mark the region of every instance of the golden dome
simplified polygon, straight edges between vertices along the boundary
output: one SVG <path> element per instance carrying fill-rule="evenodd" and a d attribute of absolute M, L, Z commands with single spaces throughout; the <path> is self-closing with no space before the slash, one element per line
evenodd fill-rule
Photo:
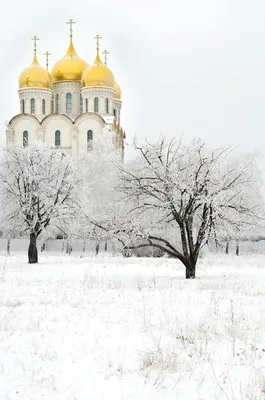
<path fill-rule="evenodd" d="M 114 76 L 112 72 L 107 66 L 103 64 L 100 58 L 98 51 L 97 50 L 97 55 L 94 64 L 86 69 L 83 73 L 82 78 L 82 85 L 85 87 L 107 87 L 114 88 L 115 84 L 115 81 Z"/>
<path fill-rule="evenodd" d="M 117 100 L 121 100 L 121 89 L 118 83 L 116 82 L 115 81 L 114 94 L 114 99 Z"/>
<path fill-rule="evenodd" d="M 67 52 L 65 56 L 54 65 L 51 72 L 52 82 L 65 81 L 80 81 L 82 76 L 83 71 L 89 66 L 83 59 L 79 58 L 76 52 L 72 42 L 72 38 L 70 36 L 70 44 Z"/>
<path fill-rule="evenodd" d="M 39 63 L 36 56 L 36 50 L 34 53 L 34 58 L 31 65 L 27 68 L 20 74 L 19 81 L 19 88 L 46 88 L 50 89 L 51 87 L 51 78 L 49 72 L 39 64 Z"/>

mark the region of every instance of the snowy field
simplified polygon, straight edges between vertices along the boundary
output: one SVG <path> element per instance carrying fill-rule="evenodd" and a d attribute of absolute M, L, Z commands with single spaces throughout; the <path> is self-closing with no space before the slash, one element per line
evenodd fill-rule
<path fill-rule="evenodd" d="M 128 400 L 260 400 L 265 398 L 265 256 L 208 256 L 199 262 L 197 280 L 184 280 L 184 268 L 177 262 L 169 259 L 111 258 L 88 258 L 57 256 L 41 254 L 39 265 L 28 265 L 25 256 L 0 257 L 0 400 L 14 400 Z"/>

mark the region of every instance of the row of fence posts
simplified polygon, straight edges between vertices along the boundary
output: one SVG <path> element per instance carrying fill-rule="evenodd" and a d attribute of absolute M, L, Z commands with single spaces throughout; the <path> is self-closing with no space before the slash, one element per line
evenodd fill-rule
<path fill-rule="evenodd" d="M 69 255 L 71 255 L 73 248 L 72 240 L 71 239 L 67 239 L 67 241 L 65 244 L 65 239 L 63 239 L 62 244 L 62 250 L 60 251 L 64 252 L 64 251 Z M 100 247 L 100 242 L 99 240 L 95 240 L 95 255 L 96 257 L 99 253 Z M 47 248 L 47 246 L 46 241 L 43 241 L 40 248 L 41 252 L 45 251 Z M 10 255 L 10 250 L 11 240 L 9 237 L 7 240 L 7 254 Z M 83 242 L 82 252 L 85 253 L 86 251 L 86 245 L 87 241 L 85 238 Z M 108 242 L 106 238 L 104 245 L 104 252 L 107 252 L 108 250 Z"/>
<path fill-rule="evenodd" d="M 62 252 L 66 251 L 66 254 L 71 255 L 73 248 L 72 240 L 71 239 L 67 239 L 66 245 L 65 243 L 65 239 L 63 239 L 62 246 Z M 96 257 L 99 253 L 100 246 L 100 242 L 99 240 L 95 240 L 95 255 Z M 86 251 L 86 245 L 87 241 L 85 238 L 83 242 L 82 252 L 85 253 Z M 108 250 L 108 242 L 106 238 L 104 245 L 104 251 L 107 252 Z M 44 251 L 46 248 L 46 242 L 43 242 L 41 249 L 41 251 Z"/>
<path fill-rule="evenodd" d="M 66 253 L 70 256 L 73 250 L 72 241 L 71 239 L 67 239 L 66 245 Z M 96 257 L 99 253 L 100 246 L 100 242 L 99 240 L 95 240 L 95 255 Z M 229 238 L 227 238 L 226 243 L 225 253 L 229 255 L 230 242 Z M 240 250 L 239 245 L 239 241 L 237 240 L 236 242 L 235 253 L 238 257 L 239 256 Z M 7 254 L 10 255 L 10 250 L 11 240 L 9 237 L 7 240 Z M 46 249 L 46 241 L 44 241 L 41 245 L 41 251 L 45 251 Z M 108 250 L 108 242 L 106 238 L 104 246 L 104 251 L 107 252 Z M 84 239 L 83 244 L 82 252 L 85 253 L 86 249 L 86 239 Z M 62 252 L 64 252 L 65 250 L 65 239 L 63 239 L 62 246 Z"/>
<path fill-rule="evenodd" d="M 238 257 L 239 256 L 240 250 L 239 245 L 239 241 L 237 240 L 236 242 L 235 253 Z M 225 253 L 228 254 L 229 254 L 230 241 L 228 238 L 226 241 L 226 246 Z"/>

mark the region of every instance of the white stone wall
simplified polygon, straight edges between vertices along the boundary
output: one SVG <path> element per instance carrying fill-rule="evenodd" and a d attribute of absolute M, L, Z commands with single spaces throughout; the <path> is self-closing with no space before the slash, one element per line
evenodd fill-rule
<path fill-rule="evenodd" d="M 93 134 L 93 141 L 96 141 L 99 135 L 102 134 L 105 125 L 101 118 L 97 115 L 95 114 L 91 114 L 93 115 L 86 115 L 80 116 L 76 122 L 77 136 L 77 152 L 78 156 L 80 156 L 86 152 L 87 152 L 87 134 L 88 130 L 92 130 Z"/>
<path fill-rule="evenodd" d="M 13 121 L 9 127 L 8 125 L 7 131 L 9 131 L 9 134 L 7 134 L 7 144 L 10 145 L 17 145 L 15 144 L 23 145 L 23 132 L 26 131 L 28 132 L 28 143 L 33 142 L 37 140 L 37 134 L 39 127 L 40 129 L 40 124 L 37 118 L 31 115 L 19 115 L 18 117 L 13 119 Z"/>
<path fill-rule="evenodd" d="M 31 112 L 31 99 L 33 98 L 35 101 L 35 111 L 34 115 L 41 119 L 48 115 L 52 113 L 52 91 L 49 89 L 41 89 L 23 88 L 18 91 L 19 95 L 20 103 L 20 111 L 22 114 L 21 101 L 24 100 L 24 112 L 30 114 Z M 42 100 L 45 100 L 45 112 L 43 115 L 42 104 Z"/>
<path fill-rule="evenodd" d="M 68 114 L 70 117 L 75 118 L 79 115 L 80 115 L 80 97 L 81 83 L 79 82 L 70 82 L 64 81 L 62 82 L 58 82 L 53 84 L 53 90 L 54 108 L 53 113 L 57 112 L 56 111 L 56 96 L 58 93 L 59 97 L 59 113 L 62 114 L 67 114 L 66 109 L 66 97 L 67 93 L 71 93 L 72 95 L 72 113 Z"/>
<path fill-rule="evenodd" d="M 55 146 L 55 133 L 58 129 L 60 131 L 61 145 L 61 149 L 66 151 L 67 154 L 71 153 L 72 144 L 71 135 L 72 128 L 73 124 L 69 118 L 64 115 L 56 115 L 54 114 L 45 119 L 42 124 L 43 132 L 43 141 L 51 146 Z"/>
<path fill-rule="evenodd" d="M 121 108 L 122 102 L 121 101 L 116 99 L 116 101 L 114 98 L 113 105 L 113 109 L 117 110 L 116 111 L 116 120 L 120 123 L 121 112 Z"/>
<path fill-rule="evenodd" d="M 23 145 L 23 132 L 28 131 L 28 140 L 29 144 L 35 141 L 41 141 L 55 147 L 55 131 L 60 130 L 61 144 L 59 149 L 66 154 L 70 155 L 75 159 L 87 151 L 87 130 L 93 130 L 93 140 L 97 140 L 98 135 L 102 134 L 104 127 L 106 126 L 103 119 L 98 114 L 89 114 L 81 115 L 74 121 L 69 117 L 65 115 L 52 114 L 39 121 L 35 116 L 29 115 L 18 115 L 11 120 L 6 131 L 7 145 L 14 145 L 16 144 Z"/>
<path fill-rule="evenodd" d="M 85 87 L 81 89 L 81 93 L 83 100 L 83 111 L 85 114 L 86 110 L 86 98 L 88 101 L 88 112 L 94 112 L 94 99 L 97 97 L 99 100 L 99 108 L 98 113 L 103 116 L 105 115 L 109 115 L 113 115 L 113 105 L 114 89 L 110 88 L 89 88 Z M 109 113 L 107 114 L 106 111 L 106 97 L 109 101 Z"/>

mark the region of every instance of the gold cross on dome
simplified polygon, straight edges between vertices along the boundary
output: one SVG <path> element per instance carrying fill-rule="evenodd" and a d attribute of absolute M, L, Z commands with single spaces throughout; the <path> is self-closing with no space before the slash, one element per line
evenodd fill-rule
<path fill-rule="evenodd" d="M 35 36 L 31 39 L 34 41 L 34 52 L 36 55 L 37 47 L 37 41 L 40 40 L 37 36 Z"/>
<path fill-rule="evenodd" d="M 46 67 L 48 71 L 49 63 L 49 56 L 52 54 L 47 51 L 43 54 L 46 56 Z"/>
<path fill-rule="evenodd" d="M 70 18 L 68 22 L 65 22 L 70 25 L 70 36 L 72 39 L 73 35 L 73 24 L 77 23 L 75 22 L 71 19 Z"/>
<path fill-rule="evenodd" d="M 104 54 L 104 62 L 106 66 L 107 64 L 107 55 L 111 53 L 110 52 L 106 50 L 105 50 L 101 53 Z"/>
<path fill-rule="evenodd" d="M 99 40 L 103 38 L 98 34 L 93 38 L 96 39 L 97 49 L 97 53 L 99 50 Z"/>

